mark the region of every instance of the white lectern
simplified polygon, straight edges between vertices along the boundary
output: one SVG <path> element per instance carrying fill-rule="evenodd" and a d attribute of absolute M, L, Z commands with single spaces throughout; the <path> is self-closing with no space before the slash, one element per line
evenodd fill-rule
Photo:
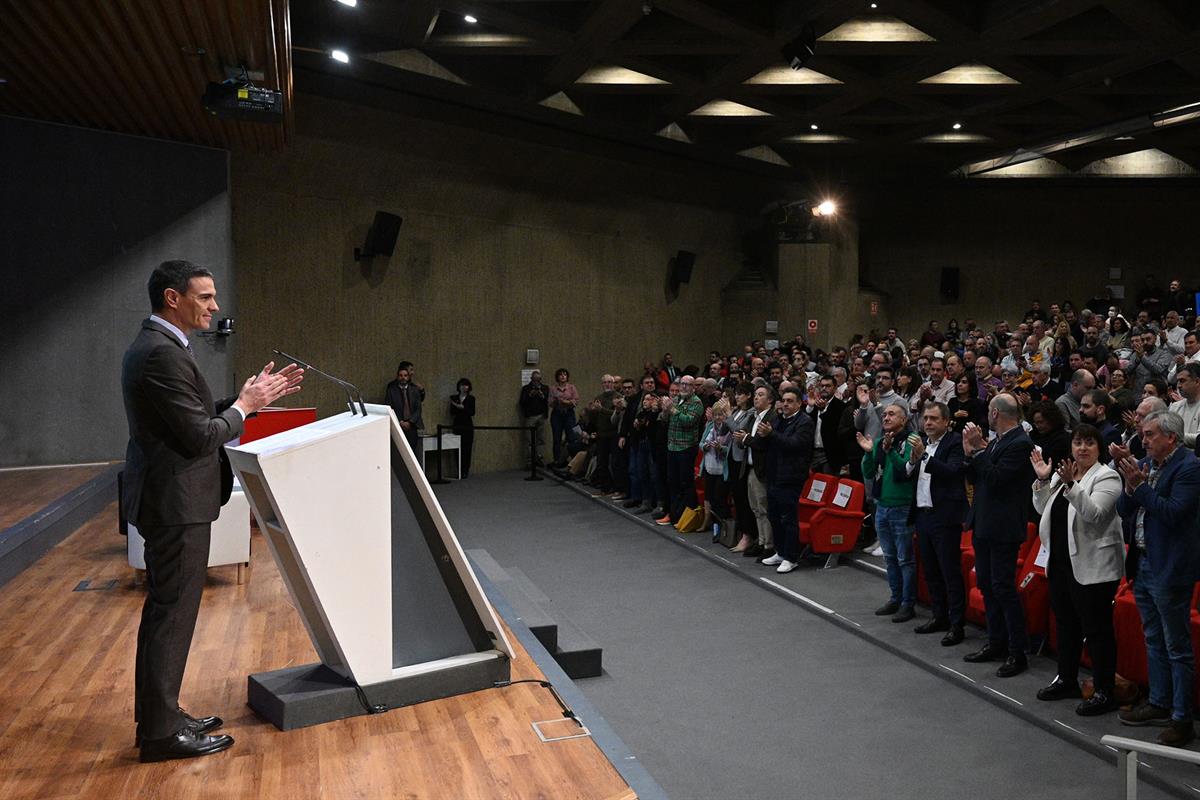
<path fill-rule="evenodd" d="M 285 583 L 309 633 L 322 664 L 288 668 L 249 676 L 248 703 L 283 730 L 486 688 L 508 678 L 512 649 L 389 406 L 365 405 L 366 414 L 345 413 L 227 450 L 230 461 L 248 498 Z"/>

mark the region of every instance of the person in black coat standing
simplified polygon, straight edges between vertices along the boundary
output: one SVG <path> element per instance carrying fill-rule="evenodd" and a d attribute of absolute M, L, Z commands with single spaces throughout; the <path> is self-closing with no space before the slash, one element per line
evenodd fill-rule
<path fill-rule="evenodd" d="M 460 437 L 461 479 L 468 478 L 470 471 L 473 447 L 474 431 L 473 419 L 476 408 L 476 399 L 472 392 L 472 382 L 464 376 L 457 382 L 456 393 L 449 398 L 453 433 Z"/>
<path fill-rule="evenodd" d="M 941 642 L 944 647 L 959 644 L 964 638 L 965 591 L 961 571 L 960 550 L 963 520 L 968 512 L 964 478 L 964 456 L 961 436 L 952 429 L 952 414 L 946 404 L 930 400 L 923 406 L 922 425 L 925 434 L 914 444 L 909 462 L 906 466 L 906 478 L 917 482 L 913 508 L 920 555 L 930 596 L 933 619 L 914 628 L 919 635 L 947 631 Z"/>
<path fill-rule="evenodd" d="M 964 657 L 967 662 L 1004 661 L 995 674 L 999 677 L 1010 677 L 1027 670 L 1025 626 L 1022 607 L 1016 584 L 1016 565 L 1020 549 L 1026 537 L 1031 503 L 1031 486 L 1035 476 L 1030 459 L 1033 443 L 1020 424 L 1020 405 L 1010 394 L 999 394 L 989 403 L 988 425 L 997 435 L 990 443 L 984 441 L 982 428 L 970 423 L 962 434 L 964 454 L 967 458 L 966 474 L 974 486 L 974 501 L 967 520 L 967 526 L 973 530 L 977 583 L 983 595 L 987 620 L 988 643 L 979 650 Z"/>
<path fill-rule="evenodd" d="M 203 591 L 209 553 L 211 527 L 233 484 L 228 462 L 221 459 L 223 445 L 242 433 L 244 418 L 280 398 L 298 391 L 304 372 L 293 364 L 272 375 L 273 362 L 244 384 L 238 397 L 215 402 L 195 359 L 188 335 L 207 328 L 218 309 L 213 275 L 209 270 L 183 260 L 165 262 L 153 271 L 147 287 L 152 311 L 124 356 L 121 382 L 130 435 L 121 498 L 122 510 L 145 540 L 147 591 L 137 638 L 134 711 L 141 762 L 151 762 L 208 755 L 231 747 L 232 737 L 206 735 L 223 724 L 217 716 L 194 718 L 179 708 L 179 695 Z"/>
<path fill-rule="evenodd" d="M 387 385 L 385 392 L 385 403 L 391 407 L 395 414 L 412 452 L 418 463 L 422 463 L 422 445 L 419 433 L 423 426 L 422 403 L 425 392 L 411 380 L 412 363 L 407 361 L 401 361 L 397 368 L 397 377 Z"/>

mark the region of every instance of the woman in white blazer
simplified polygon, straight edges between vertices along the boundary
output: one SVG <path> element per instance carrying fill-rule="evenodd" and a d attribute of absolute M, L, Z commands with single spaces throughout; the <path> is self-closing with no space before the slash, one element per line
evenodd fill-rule
<path fill-rule="evenodd" d="M 1095 427 L 1083 423 L 1075 429 L 1072 439 L 1072 460 L 1064 460 L 1056 470 L 1035 450 L 1030 457 L 1038 478 L 1033 487 L 1034 508 L 1041 516 L 1039 531 L 1042 546 L 1048 550 L 1047 570 L 1051 603 L 1058 625 L 1058 673 L 1051 683 L 1037 692 L 1038 699 L 1046 701 L 1081 697 L 1078 672 L 1084 637 L 1092 659 L 1095 693 L 1076 707 L 1076 713 L 1085 716 L 1099 715 L 1118 708 L 1114 696 L 1116 653 L 1112 606 L 1123 568 L 1124 552 L 1121 522 L 1115 507 L 1124 486 L 1117 472 L 1099 462 L 1103 438 Z"/>

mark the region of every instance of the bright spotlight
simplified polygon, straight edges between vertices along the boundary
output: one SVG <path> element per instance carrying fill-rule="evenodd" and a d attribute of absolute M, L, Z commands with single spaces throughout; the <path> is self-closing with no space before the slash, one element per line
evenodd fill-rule
<path fill-rule="evenodd" d="M 825 200 L 818 205 L 816 210 L 819 216 L 833 216 L 836 212 L 836 206 L 834 202 L 830 200 Z"/>
<path fill-rule="evenodd" d="M 963 127 L 961 122 L 955 122 L 952 126 L 953 131 L 954 130 L 959 130 Z"/>
<path fill-rule="evenodd" d="M 469 14 L 464 16 L 464 20 L 468 23 L 472 24 L 476 24 L 478 21 L 476 17 Z"/>
<path fill-rule="evenodd" d="M 348 54 L 342 50 L 332 50 L 329 55 L 332 59 L 341 63 L 349 63 L 350 59 Z"/>
<path fill-rule="evenodd" d="M 335 0 L 341 4 L 353 8 L 357 6 L 358 0 Z"/>
<path fill-rule="evenodd" d="M 812 123 L 811 125 L 810 123 L 810 128 L 812 131 L 816 131 L 820 129 L 819 128 L 818 124 L 814 123 Z"/>

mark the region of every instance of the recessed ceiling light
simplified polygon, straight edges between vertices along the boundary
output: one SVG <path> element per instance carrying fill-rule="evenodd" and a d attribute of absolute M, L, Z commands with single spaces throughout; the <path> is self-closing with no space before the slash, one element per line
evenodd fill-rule
<path fill-rule="evenodd" d="M 816 131 L 820 129 L 819 128 L 818 124 L 814 123 L 810 124 L 810 130 Z"/>
<path fill-rule="evenodd" d="M 960 130 L 963 126 L 961 122 L 955 122 L 952 126 L 953 131 L 954 130 Z"/>
<path fill-rule="evenodd" d="M 335 49 L 330 52 L 330 56 L 332 59 L 341 63 L 349 63 L 350 59 L 348 54 L 344 51 Z"/>
<path fill-rule="evenodd" d="M 464 20 L 468 23 L 472 24 L 476 24 L 478 21 L 476 17 L 472 15 L 468 14 L 464 16 Z"/>
<path fill-rule="evenodd" d="M 872 9 L 876 9 L 878 8 L 878 4 L 873 2 L 873 3 L 870 4 L 870 8 Z"/>
<path fill-rule="evenodd" d="M 358 0 L 335 0 L 341 4 L 353 8 L 357 6 Z"/>

